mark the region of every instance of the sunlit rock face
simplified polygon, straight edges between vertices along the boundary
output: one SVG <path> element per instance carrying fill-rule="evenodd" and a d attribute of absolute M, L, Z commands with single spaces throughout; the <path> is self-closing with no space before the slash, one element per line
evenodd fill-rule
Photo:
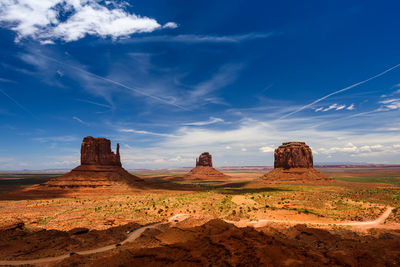
<path fill-rule="evenodd" d="M 81 165 L 92 165 L 115 166 L 122 166 L 120 161 L 119 148 L 119 143 L 117 146 L 116 155 L 111 149 L 111 143 L 109 139 L 103 138 L 96 138 L 89 136 L 84 138 L 81 147 Z"/>
<path fill-rule="evenodd" d="M 275 160 L 274 161 L 274 168 L 281 168 L 285 169 L 296 168 L 313 168 L 313 158 L 311 148 L 303 142 L 285 142 L 275 150 L 274 155 Z"/>
<path fill-rule="evenodd" d="M 319 172 L 313 168 L 313 155 L 310 147 L 303 142 L 285 142 L 274 151 L 274 169 L 263 176 L 262 177 L 265 183 L 294 183 L 298 184 L 307 183 L 329 183 L 335 180 Z"/>
<path fill-rule="evenodd" d="M 196 166 L 202 166 L 209 167 L 213 167 L 212 162 L 212 157 L 210 153 L 209 152 L 205 152 L 201 154 L 197 160 L 196 158 Z"/>

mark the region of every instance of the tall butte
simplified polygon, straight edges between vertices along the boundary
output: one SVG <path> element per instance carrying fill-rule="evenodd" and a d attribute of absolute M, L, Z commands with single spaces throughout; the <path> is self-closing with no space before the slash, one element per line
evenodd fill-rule
<path fill-rule="evenodd" d="M 214 168 L 213 169 L 212 159 L 212 155 L 208 152 L 203 152 L 196 160 L 196 167 L 191 170 L 184 178 L 186 180 L 211 180 L 226 179 L 231 177 L 229 176 L 228 176 L 219 171 Z"/>
<path fill-rule="evenodd" d="M 116 153 L 111 150 L 111 141 L 105 138 L 96 138 L 89 136 L 84 138 L 81 147 L 81 164 L 69 172 L 59 177 L 51 179 L 45 183 L 27 188 L 26 192 L 28 195 L 38 193 L 61 194 L 81 192 L 82 193 L 100 193 L 103 191 L 107 193 L 113 192 L 128 191 L 133 188 L 141 188 L 147 185 L 145 181 L 131 174 L 124 169 L 121 164 L 119 150 L 119 144 L 117 144 Z"/>
<path fill-rule="evenodd" d="M 314 169 L 313 164 L 313 155 L 310 147 L 303 142 L 285 142 L 274 151 L 274 169 L 262 177 L 266 182 L 273 183 L 321 183 L 333 181 L 333 178 L 328 177 Z"/>

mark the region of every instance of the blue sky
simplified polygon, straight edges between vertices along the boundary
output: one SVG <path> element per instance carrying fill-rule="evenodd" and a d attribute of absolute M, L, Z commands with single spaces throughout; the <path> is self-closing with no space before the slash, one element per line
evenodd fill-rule
<path fill-rule="evenodd" d="M 19 0 L 15 1 L 1 0 L 0 8 L 0 170 L 68 168 L 78 165 L 80 144 L 84 136 L 103 136 L 120 143 L 123 163 L 126 168 L 154 168 L 194 166 L 196 156 L 205 151 L 212 153 L 216 166 L 245 165 L 273 165 L 273 148 L 286 141 L 304 141 L 313 148 L 315 162 L 345 162 L 400 163 L 400 100 L 399 3 L 395 1 L 309 1 L 286 1 L 282 4 L 275 1 L 172 1 Z"/>

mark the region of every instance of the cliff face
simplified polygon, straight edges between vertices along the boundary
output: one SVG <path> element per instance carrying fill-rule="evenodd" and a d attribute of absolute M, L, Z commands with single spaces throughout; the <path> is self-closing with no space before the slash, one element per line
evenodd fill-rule
<path fill-rule="evenodd" d="M 331 182 L 335 179 L 326 176 L 313 168 L 313 158 L 311 148 L 303 142 L 285 142 L 274 151 L 274 169 L 262 177 L 266 183 L 297 183 L 295 184 L 304 183 L 326 183 Z"/>
<path fill-rule="evenodd" d="M 119 144 L 117 144 L 117 148 L 116 155 L 111 149 L 111 144 L 110 140 L 103 138 L 94 138 L 89 136 L 84 138 L 81 147 L 81 165 L 90 165 L 113 166 L 122 166 L 120 161 L 119 148 Z"/>
<path fill-rule="evenodd" d="M 275 160 L 274 163 L 274 168 L 281 168 L 285 169 L 296 168 L 313 168 L 313 158 L 311 148 L 303 142 L 285 142 L 275 150 L 274 155 Z"/>
<path fill-rule="evenodd" d="M 212 155 L 207 152 L 205 152 L 201 154 L 197 160 L 196 158 L 196 166 L 212 167 Z"/>

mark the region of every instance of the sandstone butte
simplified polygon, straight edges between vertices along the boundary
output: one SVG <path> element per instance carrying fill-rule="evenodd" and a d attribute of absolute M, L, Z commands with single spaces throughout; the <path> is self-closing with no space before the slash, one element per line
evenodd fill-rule
<path fill-rule="evenodd" d="M 110 193 L 110 191 L 128 191 L 132 188 L 141 188 L 148 185 L 145 181 L 131 174 L 124 169 L 121 164 L 119 150 L 119 144 L 117 144 L 116 153 L 111 150 L 111 144 L 110 140 L 103 138 L 96 138 L 89 136 L 84 138 L 81 147 L 81 164 L 67 173 L 57 178 L 53 178 L 42 184 L 30 187 L 25 190 L 27 195 L 34 195 L 42 193 L 47 194 L 64 194 L 68 192 L 97 193 Z"/>
<path fill-rule="evenodd" d="M 196 160 L 196 167 L 191 170 L 184 178 L 186 180 L 217 180 L 230 178 L 230 176 L 228 176 L 219 171 L 214 168 L 213 169 L 212 159 L 212 155 L 208 152 L 203 152 Z"/>
<path fill-rule="evenodd" d="M 314 169 L 313 164 L 313 155 L 310 147 L 303 142 L 285 142 L 274 151 L 274 169 L 262 177 L 265 182 L 272 183 L 323 183 L 333 181 L 333 179 L 328 177 Z"/>

